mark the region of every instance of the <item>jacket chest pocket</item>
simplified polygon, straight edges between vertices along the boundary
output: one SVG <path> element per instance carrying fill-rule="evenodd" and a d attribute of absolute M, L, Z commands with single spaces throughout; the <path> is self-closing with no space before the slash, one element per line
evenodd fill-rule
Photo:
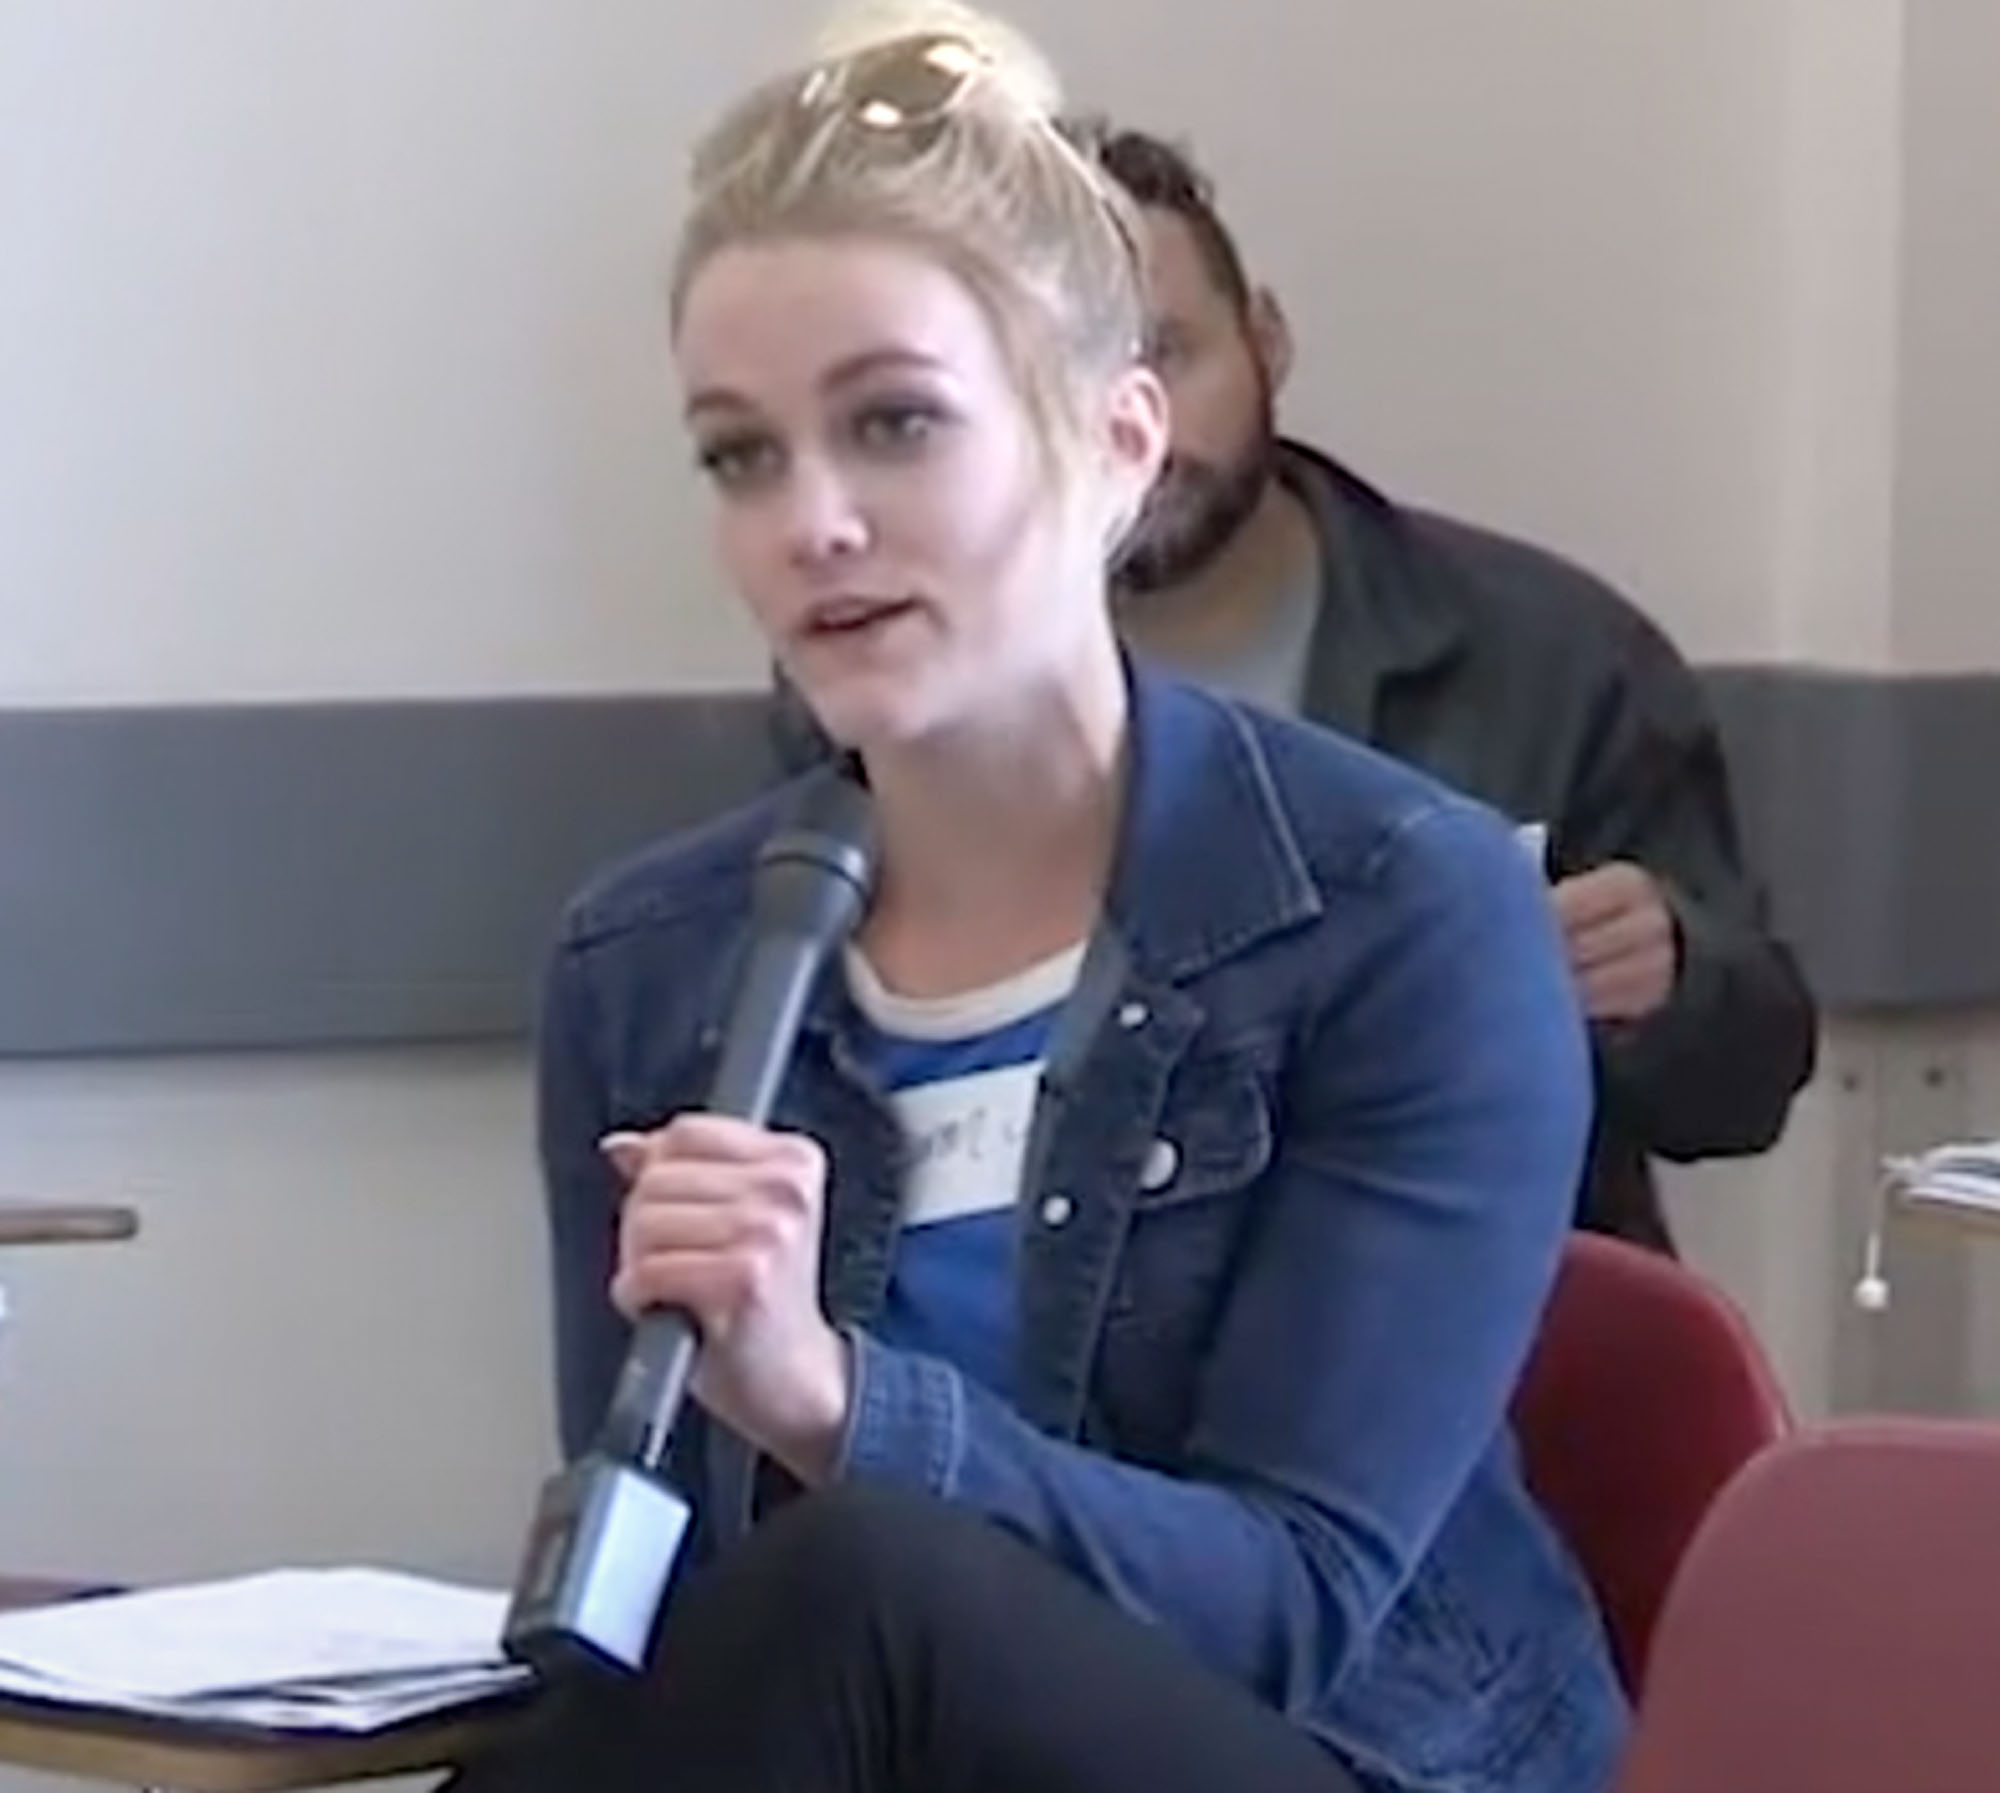
<path fill-rule="evenodd" d="M 1152 1344 L 1199 1340 L 1212 1318 L 1249 1208 L 1247 1194 L 1269 1166 L 1274 1151 L 1274 1126 L 1267 1094 L 1252 1065 L 1240 1059 L 1209 1059 L 1185 1064 L 1177 1075 L 1157 1135 L 1145 1153 L 1107 1316 L 1107 1328 L 1121 1334 L 1143 1334 Z"/>

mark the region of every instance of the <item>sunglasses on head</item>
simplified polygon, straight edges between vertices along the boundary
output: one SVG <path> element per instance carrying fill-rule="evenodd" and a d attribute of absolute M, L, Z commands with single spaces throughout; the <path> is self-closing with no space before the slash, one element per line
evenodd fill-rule
<path fill-rule="evenodd" d="M 815 68 L 802 82 L 796 102 L 807 111 L 843 113 L 848 121 L 868 129 L 889 132 L 920 130 L 947 117 L 989 65 L 988 59 L 967 40 L 944 32 L 907 37 L 872 46 L 836 63 Z"/>
<path fill-rule="evenodd" d="M 991 56 L 961 35 L 943 31 L 910 35 L 873 45 L 812 69 L 799 83 L 793 102 L 800 111 L 834 128 L 853 126 L 888 137 L 922 138 L 950 117 L 992 65 Z M 1059 150 L 1072 160 L 1086 184 L 1101 191 L 1105 177 L 1092 159 L 1052 117 L 1039 120 Z M 697 161 L 697 179 L 728 163 L 742 148 L 739 140 L 714 141 Z M 1134 266 L 1141 262 L 1140 248 L 1123 216 L 1106 198 L 1105 207 Z"/>
<path fill-rule="evenodd" d="M 797 82 L 788 103 L 821 130 L 856 126 L 884 137 L 922 135 L 951 115 L 989 64 L 986 56 L 964 38 L 941 32 L 894 39 L 816 67 Z M 693 172 L 697 184 L 716 177 L 754 146 L 764 127 L 755 116 L 745 116 L 716 135 L 697 151 Z"/>
<path fill-rule="evenodd" d="M 989 57 L 965 38 L 941 31 L 897 39 L 866 49 L 834 65 L 818 67 L 803 80 L 796 101 L 802 107 L 882 133 L 921 133 L 948 118 L 991 65 Z M 1094 160 L 1053 117 L 1038 120 L 1059 150 L 1072 161 L 1088 186 L 1101 189 L 1106 178 Z M 1106 208 L 1134 265 L 1142 260 L 1140 248 L 1123 216 L 1107 201 Z"/>

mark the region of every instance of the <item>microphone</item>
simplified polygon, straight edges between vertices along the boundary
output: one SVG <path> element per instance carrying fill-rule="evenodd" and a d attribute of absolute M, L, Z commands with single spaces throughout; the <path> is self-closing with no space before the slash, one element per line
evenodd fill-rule
<path fill-rule="evenodd" d="M 692 1316 L 664 1309 L 640 1317 L 600 1435 L 590 1451 L 546 1483 L 536 1509 L 502 1633 L 504 1651 L 547 1676 L 603 1667 L 630 1672 L 640 1669 L 690 1517 L 687 1503 L 664 1479 L 663 1467 L 700 1344 Z M 872 891 L 877 852 L 871 799 L 851 770 L 813 782 L 793 816 L 762 846 L 753 875 L 750 943 L 733 1001 L 706 1109 L 761 1124 L 768 1118 L 791 1059 L 807 1001 L 826 962 L 858 922 Z"/>

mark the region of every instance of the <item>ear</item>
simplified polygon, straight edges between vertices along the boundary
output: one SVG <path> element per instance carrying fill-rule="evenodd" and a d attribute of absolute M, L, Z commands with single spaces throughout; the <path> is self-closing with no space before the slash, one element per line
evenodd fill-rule
<path fill-rule="evenodd" d="M 1155 483 L 1167 457 L 1171 431 L 1169 399 L 1165 385 L 1149 365 L 1136 364 L 1120 372 L 1111 392 L 1106 418 L 1105 439 L 1109 473 L 1121 512 L 1135 512 Z"/>
<path fill-rule="evenodd" d="M 1250 340 L 1264 368 L 1273 395 L 1282 391 L 1292 369 L 1294 350 L 1291 328 L 1279 300 L 1271 289 L 1259 286 L 1251 295 L 1247 319 Z"/>

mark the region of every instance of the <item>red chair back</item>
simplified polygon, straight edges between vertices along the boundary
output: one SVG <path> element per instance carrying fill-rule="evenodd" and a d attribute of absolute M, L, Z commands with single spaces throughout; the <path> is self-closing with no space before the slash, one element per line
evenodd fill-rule
<path fill-rule="evenodd" d="M 1724 1492 L 1695 1540 L 1663 1613 L 1632 1747 L 1617 1793 L 1972 1793 L 2000 1784 L 2000 1700 L 1994 1689 L 2000 1627 L 2000 1427 L 1970 1421 L 1846 1421 L 1802 1432 L 1770 1449 Z"/>
<path fill-rule="evenodd" d="M 1790 1429 L 1789 1412 L 1774 1373 L 1742 1313 L 1705 1278 L 1663 1255 L 1599 1235 L 1577 1234 L 1571 1241 L 1513 1412 L 1529 1484 L 1562 1533 L 1595 1588 L 1624 1684 L 1635 1697 L 1644 1684 L 1653 1625 L 1683 1553 L 1718 1492 L 1754 1455 Z"/>

